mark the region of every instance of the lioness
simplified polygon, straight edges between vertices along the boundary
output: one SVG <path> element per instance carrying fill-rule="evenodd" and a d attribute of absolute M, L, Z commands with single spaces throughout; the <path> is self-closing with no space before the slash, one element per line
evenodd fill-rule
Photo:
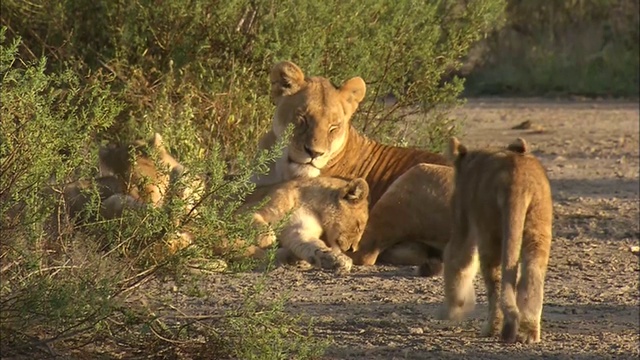
<path fill-rule="evenodd" d="M 421 164 L 449 165 L 446 157 L 419 149 L 388 146 L 376 142 L 360 134 L 350 123 L 351 118 L 365 95 L 366 85 L 362 78 L 354 77 L 338 88 L 334 87 L 327 78 L 319 77 L 306 77 L 300 68 L 292 62 L 285 61 L 277 64 L 272 68 L 270 75 L 272 99 L 276 107 L 271 129 L 260 139 L 259 149 L 271 148 L 283 135 L 288 125 L 293 124 L 294 130 L 282 157 L 275 162 L 266 176 L 255 176 L 254 181 L 259 185 L 271 184 L 294 178 L 333 176 L 345 178 L 365 177 L 371 191 L 370 206 L 372 217 L 367 226 L 379 229 L 384 227 L 375 223 L 382 220 L 395 225 L 386 231 L 384 240 L 377 236 L 375 231 L 366 231 L 361 241 L 360 249 L 353 254 L 354 264 L 375 264 L 379 254 L 396 264 L 420 265 L 426 262 L 430 254 L 440 259 L 440 252 L 428 246 L 429 243 L 445 244 L 449 238 L 448 220 L 434 227 L 420 226 L 421 221 L 440 216 L 442 211 L 448 207 L 448 188 L 438 188 L 436 184 L 449 184 L 452 180 L 451 174 L 437 166 L 414 167 Z M 423 184 L 432 184 L 436 187 L 424 191 Z M 415 217 L 407 218 L 406 213 L 410 213 Z M 404 176 L 413 168 L 411 175 Z"/>
<path fill-rule="evenodd" d="M 320 268 L 346 272 L 350 271 L 353 261 L 343 253 L 348 250 L 357 248 L 368 218 L 368 199 L 369 189 L 365 180 L 358 178 L 350 181 L 328 177 L 308 179 L 300 179 L 258 188 L 245 201 L 239 211 L 244 211 L 259 204 L 266 196 L 269 200 L 253 213 L 253 224 L 263 230 L 263 235 L 257 240 L 258 245 L 247 249 L 249 255 L 259 257 L 265 249 L 278 241 L 280 248 L 276 257 L 280 263 L 288 263 L 300 259 Z M 277 235 L 271 227 L 284 220 L 284 224 Z"/>
<path fill-rule="evenodd" d="M 453 212 L 452 237 L 445 250 L 444 259 L 445 303 L 442 318 L 459 320 L 474 304 L 475 297 L 472 283 L 477 269 L 477 250 L 487 291 L 489 306 L 488 317 L 480 335 L 492 337 L 501 327 L 501 340 L 510 343 L 517 341 L 528 343 L 540 342 L 540 322 L 542 311 L 545 276 L 549 257 L 552 235 L 552 202 L 550 186 L 545 170 L 538 160 L 527 152 L 527 143 L 520 138 L 506 149 L 469 151 L 455 138 L 451 138 L 448 153 L 455 165 L 455 187 L 452 204 Z M 516 285 L 519 261 L 522 261 L 520 278 Z"/>

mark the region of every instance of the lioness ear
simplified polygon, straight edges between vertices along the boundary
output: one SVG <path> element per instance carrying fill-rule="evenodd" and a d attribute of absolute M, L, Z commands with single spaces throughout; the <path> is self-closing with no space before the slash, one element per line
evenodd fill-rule
<path fill-rule="evenodd" d="M 446 157 L 452 162 L 453 162 L 459 157 L 457 156 L 462 156 L 466 154 L 467 150 L 465 146 L 461 144 L 457 138 L 455 137 L 451 137 L 449 141 L 449 145 L 446 153 Z"/>
<path fill-rule="evenodd" d="M 529 151 L 528 145 L 526 141 L 522 138 L 517 138 L 514 142 L 510 143 L 507 147 L 508 150 L 518 153 L 523 154 Z"/>
<path fill-rule="evenodd" d="M 301 69 L 295 64 L 289 61 L 282 61 L 273 66 L 270 73 L 271 91 L 271 97 L 273 102 L 275 103 L 283 96 L 288 96 L 293 94 L 300 90 L 305 81 L 305 76 Z"/>
<path fill-rule="evenodd" d="M 355 112 L 360 102 L 364 99 L 366 92 L 366 84 L 361 77 L 355 77 L 348 80 L 341 86 L 339 90 L 340 92 L 348 102 L 352 104 L 352 111 Z"/>
<path fill-rule="evenodd" d="M 369 192 L 369 188 L 367 182 L 362 178 L 356 178 L 348 183 L 342 191 L 341 197 L 346 200 L 355 204 L 359 203 L 364 200 L 368 198 Z"/>

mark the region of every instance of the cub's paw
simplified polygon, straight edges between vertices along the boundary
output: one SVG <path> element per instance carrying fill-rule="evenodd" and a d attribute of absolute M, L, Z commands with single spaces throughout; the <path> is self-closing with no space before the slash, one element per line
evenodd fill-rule
<path fill-rule="evenodd" d="M 276 266 L 281 266 L 294 265 L 298 259 L 293 252 L 286 248 L 278 248 L 275 255 L 275 260 Z"/>
<path fill-rule="evenodd" d="M 502 327 L 502 319 L 496 319 L 492 321 L 488 320 L 485 320 L 481 327 L 480 336 L 483 337 L 492 337 L 496 335 L 500 332 L 500 330 Z"/>
<path fill-rule="evenodd" d="M 345 273 L 350 272 L 352 267 L 353 263 L 352 259 L 346 255 L 340 252 L 334 252 L 330 249 L 321 249 L 316 251 L 313 258 L 308 261 L 312 264 L 323 269 L 333 270 L 339 273 Z"/>
<path fill-rule="evenodd" d="M 275 234 L 271 229 L 260 232 L 257 236 L 256 239 L 256 243 L 258 247 L 262 248 L 266 248 L 270 246 L 276 242 L 276 236 Z"/>
<path fill-rule="evenodd" d="M 444 304 L 442 305 L 441 305 L 436 314 L 435 318 L 438 320 L 454 320 L 456 321 L 461 320 L 462 316 L 458 313 L 445 304 Z"/>
<path fill-rule="evenodd" d="M 276 266 L 292 266 L 300 268 L 305 269 L 311 268 L 311 264 L 299 258 L 290 250 L 286 248 L 278 248 L 276 252 L 275 259 Z"/>
<path fill-rule="evenodd" d="M 528 344 L 536 343 L 540 342 L 541 338 L 540 331 L 540 327 L 539 323 L 537 324 L 533 323 L 521 322 L 519 330 L 517 336 L 517 342 Z"/>

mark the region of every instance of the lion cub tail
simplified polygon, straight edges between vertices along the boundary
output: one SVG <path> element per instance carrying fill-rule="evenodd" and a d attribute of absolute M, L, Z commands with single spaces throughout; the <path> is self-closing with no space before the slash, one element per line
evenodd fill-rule
<path fill-rule="evenodd" d="M 526 215 L 529 204 L 531 200 L 529 195 L 518 192 L 511 189 L 504 198 L 505 202 L 502 206 L 503 211 L 502 216 L 502 273 L 501 296 L 501 306 L 504 316 L 504 323 L 501 336 L 503 341 L 512 343 L 515 342 L 519 326 L 520 316 L 517 304 L 516 291 L 517 276 L 523 237 L 523 233 Z"/>

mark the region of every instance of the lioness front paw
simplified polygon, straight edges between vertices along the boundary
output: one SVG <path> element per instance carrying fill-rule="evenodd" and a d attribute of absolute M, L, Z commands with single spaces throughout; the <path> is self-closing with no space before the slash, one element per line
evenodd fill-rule
<path fill-rule="evenodd" d="M 315 253 L 313 258 L 308 261 L 314 265 L 323 269 L 335 270 L 337 272 L 348 272 L 351 270 L 353 263 L 352 259 L 346 255 L 340 252 L 334 252 L 329 249 L 325 250 L 317 250 Z"/>

